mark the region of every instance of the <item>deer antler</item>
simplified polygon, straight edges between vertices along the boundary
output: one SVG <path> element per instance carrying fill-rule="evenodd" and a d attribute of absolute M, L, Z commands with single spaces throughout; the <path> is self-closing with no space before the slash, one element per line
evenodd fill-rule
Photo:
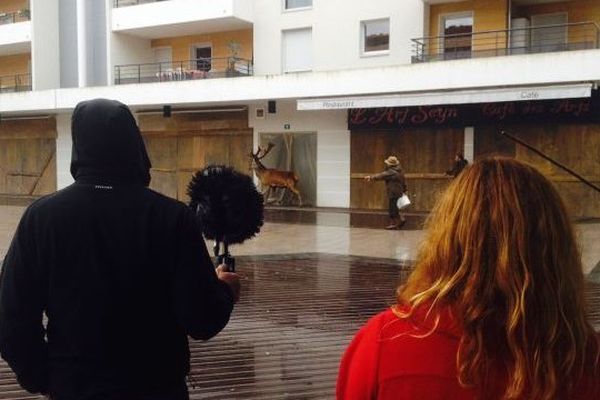
<path fill-rule="evenodd" d="M 271 142 L 269 142 L 267 147 L 266 149 L 262 149 L 262 152 L 261 155 L 257 158 L 261 159 L 265 157 L 271 150 L 275 145 Z M 258 149 L 259 153 L 261 151 L 260 147 L 258 147 L 259 151 Z M 258 151 L 257 154 L 258 156 Z"/>

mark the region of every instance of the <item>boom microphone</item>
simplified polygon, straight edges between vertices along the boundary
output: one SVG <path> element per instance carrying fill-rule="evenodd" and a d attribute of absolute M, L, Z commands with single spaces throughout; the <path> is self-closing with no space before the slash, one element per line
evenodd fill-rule
<path fill-rule="evenodd" d="M 191 199 L 189 206 L 195 211 L 201 225 L 205 238 L 216 241 L 213 248 L 217 266 L 224 263 L 231 272 L 235 272 L 235 259 L 229 254 L 229 245 L 242 242 L 257 235 L 263 223 L 263 196 L 257 190 L 251 178 L 229 167 L 221 165 L 210 165 L 199 171 L 194 175 L 188 186 L 187 192 Z M 223 246 L 223 253 L 221 253 L 221 242 Z"/>

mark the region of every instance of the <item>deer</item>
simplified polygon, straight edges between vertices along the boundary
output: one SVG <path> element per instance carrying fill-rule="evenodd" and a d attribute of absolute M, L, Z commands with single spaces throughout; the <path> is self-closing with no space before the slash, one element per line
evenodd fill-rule
<path fill-rule="evenodd" d="M 271 150 L 275 145 L 272 143 L 268 143 L 267 149 L 261 149 L 259 145 L 256 153 L 252 152 L 249 154 L 253 162 L 251 168 L 258 178 L 263 189 L 263 195 L 266 203 L 272 189 L 277 188 L 282 188 L 287 189 L 294 193 L 297 196 L 300 206 L 302 206 L 302 199 L 301 194 L 297 187 L 299 178 L 294 172 L 272 169 L 265 167 L 261 161 Z M 284 195 L 283 193 L 279 200 L 280 202 Z"/>

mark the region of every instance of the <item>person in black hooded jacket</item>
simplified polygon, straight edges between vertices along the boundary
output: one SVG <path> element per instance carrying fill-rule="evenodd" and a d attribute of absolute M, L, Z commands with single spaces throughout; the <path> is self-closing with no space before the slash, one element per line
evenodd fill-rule
<path fill-rule="evenodd" d="M 184 204 L 149 190 L 150 164 L 140 132 L 129 109 L 119 102 L 100 99 L 79 103 L 72 117 L 73 148 L 71 170 L 75 183 L 64 189 L 35 201 L 24 213 L 4 261 L 0 278 L 0 353 L 16 374 L 19 384 L 28 391 L 48 394 L 52 400 L 139 399 L 179 400 L 188 398 L 185 378 L 190 369 L 188 338 L 208 340 L 224 328 L 239 294 L 239 277 L 220 268 L 215 271 L 193 212 Z M 43 326 L 43 312 L 47 317 L 47 327 Z"/>

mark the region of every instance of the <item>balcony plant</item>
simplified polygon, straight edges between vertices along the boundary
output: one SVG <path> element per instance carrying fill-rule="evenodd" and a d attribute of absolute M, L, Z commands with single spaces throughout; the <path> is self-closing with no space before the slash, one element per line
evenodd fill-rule
<path fill-rule="evenodd" d="M 229 51 L 229 56 L 228 56 L 226 72 L 226 76 L 232 76 L 236 75 L 236 62 L 238 58 L 239 54 L 241 50 L 241 44 L 236 41 L 230 41 L 227 46 Z"/>

